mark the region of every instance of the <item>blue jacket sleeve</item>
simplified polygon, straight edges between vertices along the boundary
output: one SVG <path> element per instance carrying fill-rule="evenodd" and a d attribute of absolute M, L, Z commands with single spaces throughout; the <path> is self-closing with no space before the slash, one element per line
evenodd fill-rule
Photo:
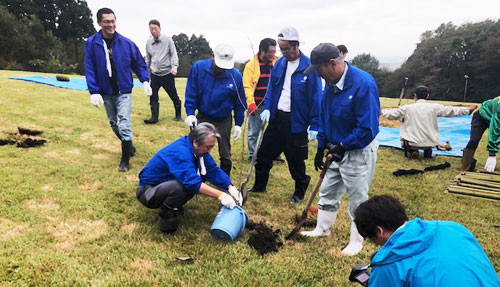
<path fill-rule="evenodd" d="M 275 71 L 274 67 L 271 71 L 271 75 L 269 79 L 265 97 L 264 102 L 264 109 L 271 110 L 272 97 L 273 89 L 272 80 L 272 76 L 274 69 Z M 276 66 L 277 62 L 275 65 Z"/>
<path fill-rule="evenodd" d="M 186 191 L 194 194 L 198 193 L 201 185 L 202 181 L 201 177 L 197 174 L 195 165 L 193 161 L 189 161 L 178 158 L 164 158 L 165 161 L 168 162 L 168 168 L 171 173 L 179 182 L 185 189 Z"/>
<path fill-rule="evenodd" d="M 351 150 L 365 147 L 375 138 L 379 130 L 379 115 L 380 107 L 378 91 L 376 84 L 374 82 L 360 86 L 357 92 L 357 99 L 355 104 L 357 124 L 352 133 L 345 138 L 342 142 L 343 145 L 346 150 Z"/>
<path fill-rule="evenodd" d="M 238 72 L 232 74 L 236 75 L 235 76 L 234 79 L 235 79 L 238 92 L 236 96 L 236 97 L 233 98 L 234 114 L 235 125 L 242 126 L 244 119 L 244 113 L 247 107 L 246 106 L 246 99 L 241 74 Z"/>
<path fill-rule="evenodd" d="M 322 91 L 322 87 L 321 80 L 318 76 L 316 72 L 315 72 L 309 76 L 308 79 L 310 81 L 308 86 L 309 104 L 310 109 L 309 114 L 311 118 L 310 128 L 309 129 L 314 131 L 318 131 L 319 121 L 319 103 L 320 95 Z"/>
<path fill-rule="evenodd" d="M 146 63 L 145 62 L 140 51 L 135 43 L 131 42 L 131 46 L 132 52 L 131 54 L 133 58 L 132 61 L 132 68 L 135 73 L 139 79 L 141 83 L 146 82 L 144 81 L 149 81 L 149 74 Z"/>
<path fill-rule="evenodd" d="M 96 66 L 94 61 L 95 57 L 94 52 L 92 48 L 92 39 L 94 38 L 89 38 L 86 43 L 85 46 L 85 72 L 86 80 L 88 88 L 90 94 L 98 94 L 100 89 L 97 83 Z"/>
<path fill-rule="evenodd" d="M 371 272 L 368 286 L 374 286 L 372 287 L 383 286 L 407 286 L 405 282 L 400 279 L 395 268 L 397 267 L 390 265 L 385 266 L 379 266 L 372 268 L 372 272 Z"/>
<path fill-rule="evenodd" d="M 189 74 L 187 81 L 185 92 L 185 107 L 186 113 L 189 117 L 189 115 L 194 115 L 195 111 L 197 108 L 196 99 L 198 95 L 198 89 L 197 85 L 198 79 L 198 65 L 195 63 L 192 67 Z"/>
<path fill-rule="evenodd" d="M 228 186 L 232 184 L 230 179 L 228 175 L 218 167 L 213 159 L 210 155 L 206 155 L 205 157 L 204 155 L 204 161 L 207 173 L 206 175 L 206 179 L 211 183 L 215 185 L 224 190 L 227 190 Z"/>

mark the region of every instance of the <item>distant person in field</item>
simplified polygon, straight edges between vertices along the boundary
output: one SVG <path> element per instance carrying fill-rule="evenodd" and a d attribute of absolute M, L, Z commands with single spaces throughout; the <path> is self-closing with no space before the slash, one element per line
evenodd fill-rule
<path fill-rule="evenodd" d="M 462 171 L 475 171 L 476 160 L 474 159 L 474 155 L 482 136 L 486 129 L 489 129 L 487 148 L 489 154 L 484 169 L 489 172 L 493 172 L 496 167 L 496 155 L 499 151 L 500 137 L 500 96 L 496 97 L 496 98 L 484 101 L 478 111 L 473 114 L 471 124 L 470 139 L 466 147 L 463 151 L 462 164 Z"/>
<path fill-rule="evenodd" d="M 149 83 L 149 75 L 146 64 L 138 48 L 132 41 L 115 31 L 116 27 L 116 18 L 114 12 L 108 8 L 102 8 L 97 11 L 97 21 L 102 30 L 88 38 L 85 47 L 85 72 L 88 88 L 91 95 L 90 100 L 91 104 L 99 108 L 100 104 L 104 105 L 110 126 L 114 133 L 121 141 L 122 154 L 118 170 L 123 173 L 129 170 L 129 158 L 135 154 L 135 148 L 132 142 L 131 113 L 133 80 L 131 70 L 133 70 L 141 82 L 143 82 L 145 93 L 148 97 L 152 93 Z"/>
<path fill-rule="evenodd" d="M 211 124 L 205 122 L 198 125 L 190 132 L 188 136 L 184 136 L 158 151 L 145 166 L 139 174 L 139 186 L 136 192 L 137 199 L 145 206 L 149 208 L 160 208 L 157 220 L 160 231 L 167 233 L 175 232 L 179 225 L 183 211 L 183 205 L 195 195 L 199 193 L 219 199 L 224 206 L 231 209 L 235 207 L 235 199 L 241 206 L 243 199 L 240 192 L 233 186 L 229 177 L 216 164 L 214 160 L 209 154 L 214 146 L 219 135 L 215 127 Z M 204 183 L 205 180 L 225 191 L 224 193 Z"/>
<path fill-rule="evenodd" d="M 347 47 L 344 45 L 337 45 L 338 50 L 339 48 L 340 54 L 344 60 L 346 59 L 348 51 Z"/>
<path fill-rule="evenodd" d="M 453 221 L 422 220 L 418 218 L 409 220 L 404 207 L 397 198 L 387 195 L 375 196 L 364 202 L 355 210 L 355 221 L 357 228 L 362 236 L 369 239 L 378 245 L 382 246 L 371 259 L 371 271 L 368 286 L 373 287 L 400 286 L 424 287 L 433 286 L 462 286 L 467 287 L 478 286 L 500 286 L 500 281 L 488 257 L 471 232 L 465 227 Z"/>
<path fill-rule="evenodd" d="M 172 38 L 161 32 L 160 22 L 157 20 L 151 20 L 149 23 L 149 27 L 152 37 L 149 38 L 146 43 L 146 51 L 145 60 L 151 73 L 151 81 L 152 95 L 150 98 L 150 106 L 152 115 L 150 119 L 143 120 L 147 124 L 154 124 L 158 122 L 159 112 L 159 98 L 158 93 L 161 86 L 167 93 L 174 104 L 175 112 L 175 121 L 181 121 L 181 100 L 179 99 L 175 85 L 175 78 L 179 64 L 176 48 Z"/>
<path fill-rule="evenodd" d="M 262 122 L 260 116 L 264 109 L 264 99 L 266 94 L 272 68 L 278 58 L 276 55 L 276 47 L 277 43 L 274 39 L 266 38 L 260 41 L 258 53 L 245 65 L 243 76 L 243 81 L 249 114 L 248 123 L 248 155 L 250 160 L 253 156 L 256 148 L 258 136 L 261 128 Z M 278 156 L 275 161 L 282 163 L 285 160 Z"/>
<path fill-rule="evenodd" d="M 329 166 L 320 189 L 319 196 L 317 224 L 313 231 L 302 231 L 301 234 L 309 237 L 330 236 L 332 227 L 335 222 L 342 198 L 347 193 L 349 205 L 348 214 L 351 220 L 349 244 L 340 252 L 345 255 L 352 256 L 360 252 L 363 246 L 363 240 L 354 223 L 354 211 L 360 204 L 368 199 L 368 193 L 373 177 L 377 156 L 378 144 L 376 137 L 379 131 L 379 111 L 380 107 L 378 89 L 374 79 L 370 74 L 346 62 L 335 45 L 328 43 L 321 43 L 311 51 L 311 65 L 305 70 L 306 74 L 316 71 L 327 83 L 320 102 L 318 144 L 314 165 L 316 170 L 324 169 L 325 148 L 328 155 L 332 155 L 332 160 Z"/>
<path fill-rule="evenodd" d="M 275 158 L 284 152 L 288 165 L 289 171 L 295 183 L 294 192 L 288 201 L 291 205 L 301 201 L 304 197 L 310 181 L 310 176 L 306 174 L 306 168 L 305 161 L 308 157 L 308 141 L 316 138 L 318 126 L 318 102 L 321 91 L 321 81 L 317 74 L 306 75 L 304 71 L 310 63 L 310 59 L 302 53 L 299 47 L 300 39 L 298 31 L 293 27 L 284 27 L 278 35 L 278 44 L 283 56 L 277 60 L 271 72 L 269 83 L 264 102 L 264 109 L 260 114 L 261 119 L 270 122 L 263 136 L 262 144 L 257 156 L 257 162 L 255 168 L 255 184 L 248 192 L 266 192 L 270 173 Z"/>
<path fill-rule="evenodd" d="M 242 75 L 238 70 L 234 68 L 234 51 L 231 45 L 225 44 L 220 44 L 215 47 L 212 59 L 197 61 L 192 67 L 187 80 L 185 95 L 185 107 L 187 116 L 184 123 L 189 127 L 191 127 L 199 122 L 210 122 L 216 127 L 221 136 L 218 140 L 218 145 L 220 160 L 220 167 L 229 177 L 232 168 L 231 153 L 231 130 L 233 125 L 232 114 L 234 111 L 234 117 L 233 138 L 236 142 L 241 136 L 241 127 L 243 123 L 246 106 L 245 94 L 242 81 Z M 199 111 L 196 116 L 195 111 Z"/>
<path fill-rule="evenodd" d="M 414 92 L 414 97 L 415 103 L 396 108 L 388 109 L 382 108 L 381 112 L 384 117 L 390 120 L 399 120 L 402 122 L 400 132 L 401 145 L 405 150 L 405 154 L 411 158 L 418 158 L 420 149 L 424 150 L 424 158 L 432 158 L 432 148 L 439 145 L 439 134 L 437 117 L 451 117 L 470 114 L 477 108 L 477 105 L 471 105 L 468 107 L 459 107 L 447 106 L 436 103 L 429 103 L 427 100 L 429 94 L 427 86 L 418 86 Z"/>

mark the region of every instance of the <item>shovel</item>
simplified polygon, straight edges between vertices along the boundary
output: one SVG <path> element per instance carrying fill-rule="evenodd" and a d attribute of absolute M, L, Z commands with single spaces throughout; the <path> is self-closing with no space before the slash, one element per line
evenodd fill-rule
<path fill-rule="evenodd" d="M 332 155 L 331 154 L 327 156 L 327 157 L 317 182 L 304 209 L 302 214 L 298 222 L 294 228 L 284 239 L 288 240 L 294 236 L 300 229 L 305 222 L 306 221 L 308 212 L 311 205 L 323 181 L 325 175 L 330 165 L 332 159 Z"/>
<path fill-rule="evenodd" d="M 262 121 L 261 127 L 258 135 L 256 148 L 252 156 L 247 174 L 245 181 L 241 184 L 240 189 L 241 192 L 243 197 L 243 201 L 242 206 L 243 206 L 247 199 L 247 193 L 246 186 L 251 176 L 253 167 L 256 160 L 257 156 L 260 146 L 264 131 L 267 121 Z"/>

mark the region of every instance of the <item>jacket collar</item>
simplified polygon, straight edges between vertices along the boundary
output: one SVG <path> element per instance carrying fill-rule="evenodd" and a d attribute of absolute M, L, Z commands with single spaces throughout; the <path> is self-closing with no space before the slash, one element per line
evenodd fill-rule
<path fill-rule="evenodd" d="M 96 33 L 96 44 L 103 46 L 102 41 L 103 43 L 102 30 L 102 29 Z M 121 37 L 121 35 L 117 32 L 115 31 L 114 37 L 114 41 L 118 41 Z"/>
<path fill-rule="evenodd" d="M 341 90 L 346 90 L 353 86 L 353 81 L 353 75 L 352 77 L 353 69 L 354 69 L 348 61 L 345 61 L 345 63 L 347 66 L 347 73 L 345 76 L 343 89 Z"/>

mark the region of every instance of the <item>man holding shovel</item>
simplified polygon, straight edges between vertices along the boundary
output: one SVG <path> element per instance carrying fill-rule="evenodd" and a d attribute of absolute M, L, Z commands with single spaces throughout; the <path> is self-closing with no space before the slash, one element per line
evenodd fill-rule
<path fill-rule="evenodd" d="M 380 106 L 377 85 L 371 75 L 345 62 L 338 49 L 335 45 L 328 43 L 321 43 L 311 51 L 311 64 L 304 73 L 312 73 L 316 71 L 327 83 L 320 103 L 318 141 L 318 148 L 314 164 L 316 169 L 323 169 L 324 150 L 328 149 L 327 153 L 332 155 L 332 161 L 321 185 L 318 215 L 316 228 L 311 231 L 301 231 L 302 235 L 313 237 L 328 236 L 337 216 L 341 199 L 347 191 L 349 202 L 348 213 L 351 219 L 350 241 L 347 247 L 342 250 L 342 254 L 351 256 L 361 252 L 363 239 L 358 232 L 354 220 L 354 211 L 360 204 L 368 199 L 368 192 L 373 176 L 377 154 L 378 144 L 375 138 L 379 131 L 379 112 Z"/>
<path fill-rule="evenodd" d="M 139 174 L 139 186 L 136 192 L 137 199 L 145 206 L 149 208 L 159 208 L 158 221 L 158 228 L 165 233 L 172 233 L 176 231 L 179 225 L 184 204 L 196 194 L 200 193 L 220 200 L 221 204 L 231 209 L 235 207 L 235 199 L 240 206 L 243 200 L 240 192 L 233 186 L 229 177 L 218 167 L 209 153 L 215 145 L 216 139 L 219 135 L 215 127 L 209 123 L 202 123 L 192 129 L 189 136 L 184 136 L 158 151 L 146 165 Z M 206 180 L 223 190 L 227 190 L 229 194 L 220 191 L 204 183 Z"/>

